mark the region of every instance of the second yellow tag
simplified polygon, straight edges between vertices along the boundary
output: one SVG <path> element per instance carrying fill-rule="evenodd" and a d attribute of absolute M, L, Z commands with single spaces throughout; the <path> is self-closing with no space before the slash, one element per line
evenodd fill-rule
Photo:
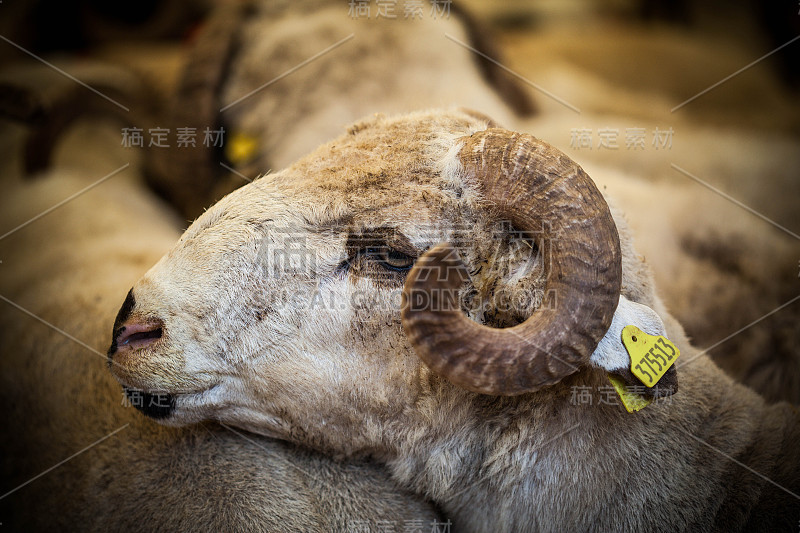
<path fill-rule="evenodd" d="M 259 146 L 259 139 L 253 136 L 239 132 L 235 132 L 231 137 L 229 141 L 225 146 L 225 154 L 229 161 L 237 165 L 249 162 L 256 157 Z"/>
<path fill-rule="evenodd" d="M 629 390 L 624 380 L 611 374 L 606 375 L 618 394 L 624 406 L 628 413 L 633 413 L 642 409 L 652 403 L 652 399 L 643 396 Z"/>

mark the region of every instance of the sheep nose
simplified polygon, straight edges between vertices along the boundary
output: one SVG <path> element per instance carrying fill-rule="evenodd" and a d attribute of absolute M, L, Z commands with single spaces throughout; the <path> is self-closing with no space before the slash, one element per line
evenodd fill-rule
<path fill-rule="evenodd" d="M 116 340 L 117 351 L 128 349 L 134 350 L 143 348 L 153 343 L 161 337 L 163 332 L 163 324 L 159 321 L 151 321 L 145 322 L 129 321 L 122 325 L 117 332 Z"/>
<path fill-rule="evenodd" d="M 128 294 L 116 317 L 113 329 L 111 346 L 108 351 L 109 363 L 115 353 L 128 350 L 132 351 L 146 347 L 157 341 L 163 335 L 163 322 L 158 319 L 152 319 L 142 320 L 131 317 L 136 304 L 132 288 Z"/>

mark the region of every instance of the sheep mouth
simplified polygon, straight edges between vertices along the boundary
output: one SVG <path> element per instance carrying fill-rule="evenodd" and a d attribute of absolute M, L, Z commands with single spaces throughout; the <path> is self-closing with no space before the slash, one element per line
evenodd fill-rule
<path fill-rule="evenodd" d="M 220 384 L 215 384 L 205 389 L 196 391 L 182 392 L 147 391 L 122 385 L 129 404 L 151 419 L 170 425 L 177 423 L 185 423 L 185 420 L 178 421 L 175 414 L 180 411 L 182 419 L 192 415 L 214 403 L 213 391 L 217 389 Z"/>
<path fill-rule="evenodd" d="M 175 409 L 176 401 L 175 395 L 164 392 L 147 392 L 126 387 L 123 387 L 127 399 L 130 404 L 145 415 L 156 420 L 169 417 Z"/>

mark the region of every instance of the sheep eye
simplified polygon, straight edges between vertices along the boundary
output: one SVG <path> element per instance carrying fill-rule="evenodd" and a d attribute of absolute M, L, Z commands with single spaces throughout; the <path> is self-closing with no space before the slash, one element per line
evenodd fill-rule
<path fill-rule="evenodd" d="M 403 272 L 409 270 L 414 264 L 415 258 L 413 257 L 388 247 L 370 247 L 365 250 L 367 255 L 383 267 L 390 270 Z"/>

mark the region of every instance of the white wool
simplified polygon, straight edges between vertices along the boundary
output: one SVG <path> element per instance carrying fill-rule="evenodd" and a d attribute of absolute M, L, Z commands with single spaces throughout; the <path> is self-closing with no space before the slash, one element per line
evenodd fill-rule
<path fill-rule="evenodd" d="M 646 333 L 656 336 L 666 336 L 664 325 L 658 314 L 648 306 L 628 300 L 625 296 L 621 295 L 611 325 L 590 358 L 592 364 L 609 372 L 630 368 L 630 358 L 622 342 L 622 330 L 629 325 L 634 325 Z"/>

